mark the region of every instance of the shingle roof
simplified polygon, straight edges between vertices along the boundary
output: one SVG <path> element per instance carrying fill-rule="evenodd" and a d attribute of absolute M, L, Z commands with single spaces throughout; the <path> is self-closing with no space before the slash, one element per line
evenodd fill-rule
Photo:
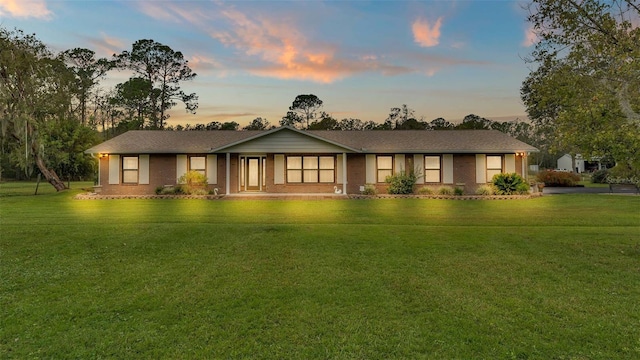
<path fill-rule="evenodd" d="M 415 130 L 395 130 L 391 131 L 315 131 L 316 136 L 341 143 L 353 148 L 362 149 L 363 152 L 379 153 L 386 152 L 403 152 L 410 153 L 414 152 L 455 153 L 468 153 L 479 152 L 483 153 L 524 151 L 525 152 L 538 152 L 536 148 L 496 130 L 445 130 L 437 131 Z"/>
<path fill-rule="evenodd" d="M 112 153 L 129 154 L 152 153 L 208 153 L 211 149 L 220 148 L 262 136 L 267 136 L 271 133 L 288 129 L 303 134 L 312 134 L 318 138 L 366 153 L 391 153 L 395 152 L 414 153 L 498 153 L 522 151 L 527 152 L 537 152 L 537 149 L 508 135 L 495 130 L 453 130 L 431 131 L 424 130 L 364 131 L 301 131 L 284 127 L 269 131 L 149 131 L 141 130 L 128 132 L 88 149 L 86 153 Z"/>
<path fill-rule="evenodd" d="M 152 130 L 136 130 L 130 131 L 99 144 L 85 151 L 88 153 L 118 153 L 123 154 L 168 153 L 174 154 L 179 153 L 207 153 L 210 149 L 251 137 L 262 133 L 262 131 L 174 131 Z"/>

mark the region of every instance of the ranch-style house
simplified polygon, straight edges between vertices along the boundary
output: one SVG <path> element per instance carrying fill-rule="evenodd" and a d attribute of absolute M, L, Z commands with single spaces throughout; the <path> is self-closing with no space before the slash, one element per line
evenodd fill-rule
<path fill-rule="evenodd" d="M 224 195 L 255 192 L 268 193 L 323 193 L 360 194 L 365 185 L 375 186 L 378 192 L 386 192 L 385 178 L 389 175 L 413 169 L 419 177 L 417 187 L 461 186 L 467 194 L 491 180 L 494 174 L 514 172 L 526 177 L 527 155 L 537 149 L 496 130 L 380 131 L 321 131 L 299 130 L 289 126 L 263 131 L 129 131 L 85 151 L 99 159 L 98 181 L 95 191 L 105 195 L 133 195 L 154 194 L 157 188 L 176 185 L 180 177 L 189 171 L 199 171 L 207 177 L 209 190 Z"/>

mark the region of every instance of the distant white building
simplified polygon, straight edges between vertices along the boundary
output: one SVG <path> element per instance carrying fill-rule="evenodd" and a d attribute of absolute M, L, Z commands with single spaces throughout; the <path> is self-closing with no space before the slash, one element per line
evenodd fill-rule
<path fill-rule="evenodd" d="M 572 164 L 572 158 L 570 154 L 565 154 L 557 160 L 557 170 L 564 171 L 568 171 L 578 173 L 582 173 L 586 171 L 584 170 L 590 171 L 599 170 L 603 168 L 599 158 L 594 158 L 590 161 L 585 161 L 581 155 L 577 154 L 575 158 L 575 165 Z"/>

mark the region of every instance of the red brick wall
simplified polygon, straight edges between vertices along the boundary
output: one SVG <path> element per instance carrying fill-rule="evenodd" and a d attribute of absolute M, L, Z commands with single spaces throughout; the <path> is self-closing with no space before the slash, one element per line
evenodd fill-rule
<path fill-rule="evenodd" d="M 99 159 L 100 163 L 100 193 L 106 195 L 146 195 L 155 194 L 156 188 L 168 185 L 176 185 L 177 179 L 176 168 L 177 164 L 176 155 L 170 154 L 151 154 L 149 157 L 149 185 L 135 184 L 109 184 L 109 157 Z M 214 188 L 219 188 L 219 193 L 223 194 L 225 186 L 225 156 L 218 156 L 218 184 L 210 184 L 208 187 L 212 192 Z"/>
<path fill-rule="evenodd" d="M 157 187 L 176 184 L 176 155 L 152 154 L 149 158 L 149 185 L 124 184 L 112 185 L 108 184 L 109 176 L 109 158 L 99 159 L 101 171 L 100 175 L 101 193 L 107 195 L 121 195 L 154 194 Z M 453 184 L 437 184 L 419 185 L 415 188 L 429 187 L 436 191 L 443 186 L 449 186 L 454 187 L 458 184 L 464 184 L 465 193 L 472 195 L 481 184 L 475 183 L 476 165 L 475 154 L 454 154 L 453 161 Z M 269 193 L 334 193 L 334 185 L 342 190 L 342 184 L 335 183 L 325 184 L 274 184 L 274 154 L 267 154 L 266 178 L 265 191 Z M 347 154 L 348 163 L 347 176 L 347 194 L 360 194 L 360 187 L 366 185 L 366 156 L 362 154 Z M 226 154 L 219 154 L 217 158 L 218 175 L 217 184 L 209 184 L 209 190 L 217 188 L 219 194 L 224 194 L 226 190 Z M 230 193 L 237 193 L 239 188 L 239 158 L 238 154 L 232 154 L 230 158 Z M 413 154 L 405 154 L 405 169 L 412 169 Z M 387 192 L 387 184 L 377 182 L 375 186 L 379 194 Z M 516 172 L 522 175 L 522 157 L 516 157 Z M 337 168 L 342 166 L 342 163 L 336 163 L 336 176 Z"/>

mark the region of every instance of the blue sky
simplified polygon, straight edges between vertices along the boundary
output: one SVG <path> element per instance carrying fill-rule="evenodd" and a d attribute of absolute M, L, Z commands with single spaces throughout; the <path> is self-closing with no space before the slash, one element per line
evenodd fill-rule
<path fill-rule="evenodd" d="M 500 121 L 527 118 L 519 94 L 520 85 L 531 69 L 523 60 L 532 50 L 532 40 L 522 2 L 510 1 L 215 1 L 141 0 L 0 0 L 0 27 L 20 29 L 35 34 L 55 52 L 80 47 L 92 49 L 102 58 L 131 49 L 132 43 L 140 39 L 152 39 L 183 53 L 190 66 L 198 75 L 194 81 L 182 84 L 185 92 L 196 92 L 199 97 L 199 108 L 196 115 L 185 114 L 179 104 L 171 113 L 169 124 L 237 121 L 242 127 L 256 117 L 263 117 L 276 125 L 298 94 L 314 94 L 324 101 L 324 110 L 338 119 L 349 117 L 383 122 L 391 108 L 406 104 L 415 111 L 416 117 L 429 121 L 440 116 L 454 123 L 470 113 Z M 126 80 L 129 74 L 113 72 L 102 86 L 107 90 L 116 83 Z"/>

